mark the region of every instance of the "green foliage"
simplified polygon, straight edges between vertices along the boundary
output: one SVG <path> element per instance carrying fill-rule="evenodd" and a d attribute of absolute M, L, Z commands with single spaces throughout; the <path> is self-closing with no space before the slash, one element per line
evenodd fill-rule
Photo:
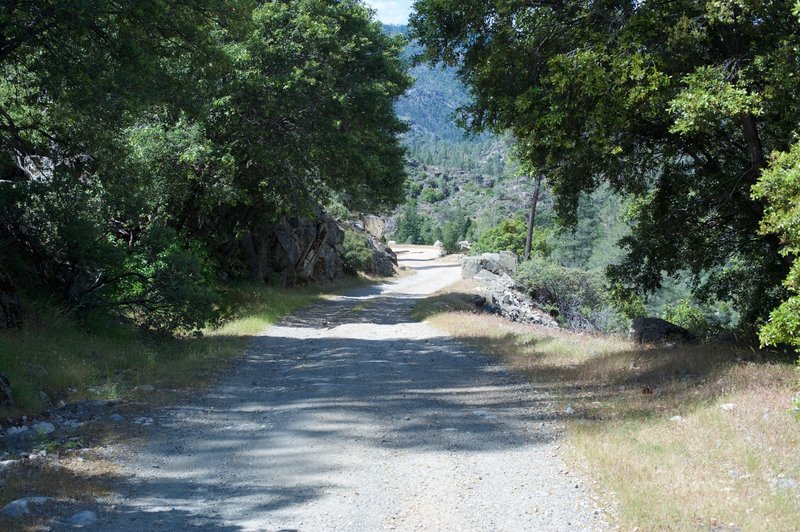
<path fill-rule="evenodd" d="M 395 240 L 403 243 L 412 244 L 422 244 L 422 234 L 421 236 L 423 220 L 418 211 L 417 202 L 411 201 L 406 206 L 401 216 L 398 221 L 397 229 L 394 235 Z"/>
<path fill-rule="evenodd" d="M 796 258 L 800 253 L 800 143 L 796 143 L 789 151 L 775 156 L 770 165 L 769 169 L 765 171 L 753 190 L 755 196 L 766 201 L 767 205 L 761 225 L 761 232 L 765 234 L 773 233 L 779 235 L 783 244 L 781 252 L 783 256 L 792 259 L 792 265 L 784 283 L 790 295 L 771 312 L 768 322 L 761 327 L 759 334 L 763 345 L 787 344 L 796 347 L 800 347 L 800 262 Z"/>
<path fill-rule="evenodd" d="M 608 290 L 608 299 L 615 309 L 623 316 L 628 319 L 633 319 L 647 316 L 647 310 L 641 296 L 634 291 L 620 283 L 614 283 Z"/>
<path fill-rule="evenodd" d="M 730 301 L 746 326 L 756 324 L 786 295 L 780 283 L 788 275 L 788 264 L 779 255 L 780 244 L 773 235 L 756 236 L 765 201 L 749 194 L 765 165 L 765 153 L 788 150 L 800 116 L 800 78 L 795 73 L 800 54 L 800 24 L 792 12 L 795 2 L 767 1 L 588 2 L 573 0 L 532 4 L 526 1 L 418 0 L 412 19 L 412 33 L 421 43 L 423 59 L 457 68 L 461 80 L 470 88 L 475 100 L 462 105 L 462 120 L 472 131 L 512 131 L 524 169 L 545 174 L 556 199 L 555 210 L 565 225 L 574 225 L 581 198 L 604 185 L 631 199 L 627 212 L 633 232 L 621 236 L 625 255 L 609 270 L 615 280 L 640 291 L 658 291 L 665 277 L 688 271 L 697 301 Z M 586 263 L 587 257 L 576 256 L 573 263 Z"/>
<path fill-rule="evenodd" d="M 719 332 L 718 328 L 714 326 L 701 309 L 695 305 L 688 299 L 683 299 L 673 304 L 666 306 L 663 311 L 663 318 L 690 331 L 699 337 L 706 337 L 715 332 Z"/>
<path fill-rule="evenodd" d="M 447 253 L 457 253 L 460 249 L 459 242 L 464 240 L 469 232 L 471 224 L 470 218 L 458 213 L 443 225 L 442 234 L 442 242 Z"/>
<path fill-rule="evenodd" d="M 531 260 L 525 261 L 520 265 L 516 275 L 517 281 L 524 285 L 533 299 L 544 308 L 548 310 L 564 325 L 578 329 L 609 330 L 620 329 L 623 325 L 623 321 L 610 303 L 605 287 L 605 279 L 601 274 L 580 269 L 564 267 L 543 257 L 533 256 Z"/>
<path fill-rule="evenodd" d="M 409 84 L 401 54 L 404 40 L 387 36 L 362 2 L 302 0 L 292 2 L 173 0 L 64 2 L 35 0 L 7 4 L 0 15 L 0 31 L 5 39 L 0 56 L 0 248 L 15 258 L 10 273 L 23 289 L 46 286 L 68 307 L 85 313 L 98 308 L 133 319 L 148 328 L 178 331 L 197 329 L 215 320 L 215 280 L 249 272 L 243 236 L 267 231 L 282 216 L 311 214 L 316 206 L 338 198 L 344 209 L 368 207 L 372 210 L 392 208 L 402 196 L 404 152 L 397 137 L 406 130 L 392 106 Z"/>
<path fill-rule="evenodd" d="M 346 229 L 343 244 L 343 250 L 341 256 L 345 271 L 349 273 L 355 273 L 365 271 L 369 265 L 373 257 L 373 251 L 369 244 L 367 236 L 350 229 Z"/>
<path fill-rule="evenodd" d="M 507 251 L 512 251 L 520 257 L 523 257 L 527 234 L 527 222 L 520 218 L 514 218 L 506 220 L 482 233 L 473 248 L 477 253 Z M 542 228 L 534 228 L 533 237 L 531 247 L 531 253 L 545 257 L 549 255 L 551 250 L 550 241 L 550 232 Z"/>

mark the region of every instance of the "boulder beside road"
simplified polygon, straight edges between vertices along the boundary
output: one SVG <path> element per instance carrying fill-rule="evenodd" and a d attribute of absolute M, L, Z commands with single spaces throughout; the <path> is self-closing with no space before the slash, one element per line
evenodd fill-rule
<path fill-rule="evenodd" d="M 515 322 L 558 328 L 558 324 L 553 317 L 540 309 L 526 293 L 524 287 L 515 281 L 512 276 L 518 267 L 518 258 L 513 252 L 503 251 L 497 253 L 487 253 L 477 256 L 467 256 L 462 259 L 462 279 L 474 279 L 482 284 L 480 290 L 484 303 L 477 306 L 486 310 L 503 316 Z"/>

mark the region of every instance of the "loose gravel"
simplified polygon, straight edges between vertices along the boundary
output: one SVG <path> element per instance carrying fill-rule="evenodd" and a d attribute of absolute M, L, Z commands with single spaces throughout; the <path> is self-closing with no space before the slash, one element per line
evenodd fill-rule
<path fill-rule="evenodd" d="M 198 401 L 154 413 L 146 425 L 150 442 L 121 458 L 128 478 L 117 486 L 118 494 L 104 499 L 97 527 L 106 530 L 188 529 L 231 530 L 593 530 L 606 528 L 581 477 L 569 471 L 559 456 L 558 447 L 563 428 L 548 395 L 487 358 L 429 326 L 409 318 L 415 301 L 458 280 L 459 265 L 435 258 L 433 248 L 401 248 L 401 263 L 417 271 L 415 275 L 315 304 L 289 317 L 257 338 L 244 358 Z"/>

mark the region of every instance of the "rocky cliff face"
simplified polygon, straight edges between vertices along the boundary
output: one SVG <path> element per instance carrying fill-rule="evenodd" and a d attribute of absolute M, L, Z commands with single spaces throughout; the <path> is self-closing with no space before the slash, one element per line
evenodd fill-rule
<path fill-rule="evenodd" d="M 272 226 L 246 233 L 241 238 L 241 247 L 243 258 L 253 277 L 263 280 L 280 280 L 285 286 L 312 281 L 332 281 L 341 277 L 344 273 L 340 256 L 344 233 L 335 220 L 318 209 L 314 218 L 284 217 Z"/>
<path fill-rule="evenodd" d="M 271 227 L 246 233 L 241 239 L 241 249 L 252 276 L 264 280 L 279 280 L 285 285 L 301 284 L 307 282 L 331 282 L 343 276 L 344 272 L 341 255 L 344 238 L 344 230 L 337 221 L 318 208 L 313 218 L 284 217 Z M 373 257 L 365 273 L 383 276 L 392 276 L 397 262 L 396 256 L 386 244 L 384 236 L 385 230 L 383 222 L 379 217 L 368 215 L 363 221 L 343 223 L 352 229 L 366 235 L 373 252 Z"/>

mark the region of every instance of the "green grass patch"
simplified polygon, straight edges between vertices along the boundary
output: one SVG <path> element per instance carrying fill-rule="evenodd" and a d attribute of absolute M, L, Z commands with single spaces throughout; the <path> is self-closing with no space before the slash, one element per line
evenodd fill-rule
<path fill-rule="evenodd" d="M 245 350 L 253 337 L 288 314 L 329 294 L 343 292 L 369 282 L 360 278 L 352 277 L 334 284 L 291 288 L 278 288 L 250 282 L 233 283 L 225 290 L 221 311 L 225 319 L 218 325 L 204 330 L 201 335 L 177 337 L 152 336 L 127 323 L 98 314 L 77 319 L 61 309 L 46 304 L 29 304 L 26 313 L 26 326 L 21 332 L 0 332 L 0 371 L 10 379 L 17 409 L 0 411 L 1 416 L 33 414 L 48 407 L 41 391 L 52 401 L 128 397 L 137 385 L 148 384 L 161 389 L 173 389 L 201 387 L 207 384 Z"/>

